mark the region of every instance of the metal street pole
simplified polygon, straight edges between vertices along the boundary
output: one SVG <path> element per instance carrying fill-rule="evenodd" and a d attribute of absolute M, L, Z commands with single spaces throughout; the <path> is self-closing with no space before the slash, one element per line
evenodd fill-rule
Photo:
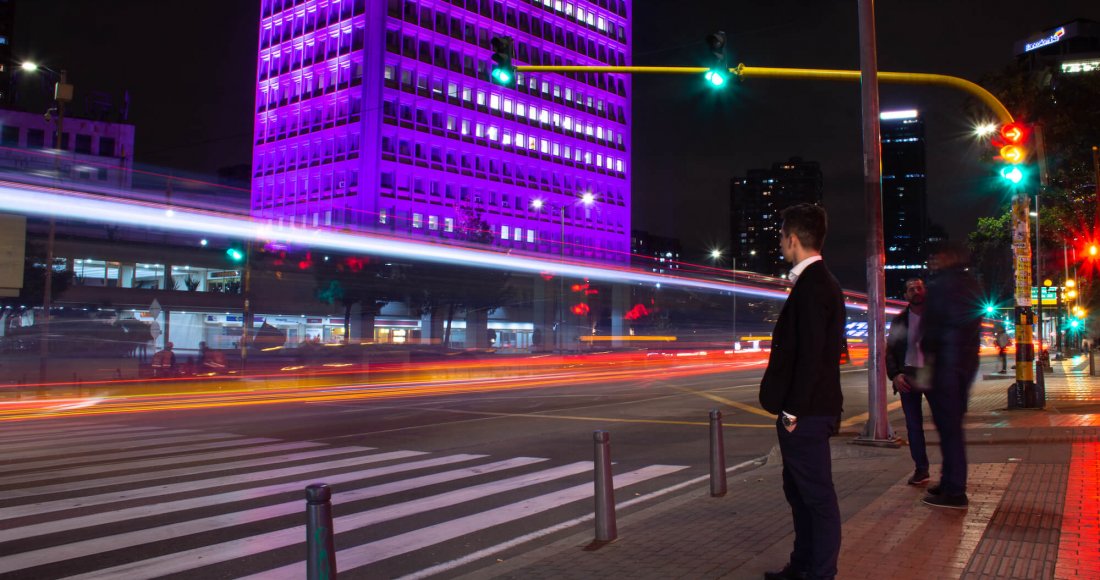
<path fill-rule="evenodd" d="M 247 361 L 249 337 L 249 330 L 253 325 L 253 313 L 251 301 L 251 266 L 252 240 L 246 240 L 246 252 L 242 286 L 243 294 L 242 335 L 240 343 L 241 371 L 243 376 L 247 366 Z"/>
<path fill-rule="evenodd" d="M 897 446 L 897 440 L 888 421 L 886 406 L 884 267 L 885 263 L 881 183 L 881 148 L 878 81 L 874 10 L 873 0 L 859 0 L 861 85 L 863 140 L 863 162 L 865 205 L 868 233 L 866 238 L 868 329 L 869 352 L 868 365 L 868 404 L 869 416 L 862 432 L 854 442 L 865 444 Z"/>
<path fill-rule="evenodd" d="M 736 288 L 731 291 L 733 299 L 733 317 L 732 322 L 733 340 L 736 345 L 739 341 L 737 335 L 737 295 Z M 734 286 L 736 286 L 737 280 L 737 264 L 736 255 L 732 255 L 732 274 Z"/>
<path fill-rule="evenodd" d="M 559 273 L 559 299 L 557 333 L 558 347 L 559 353 L 564 353 L 565 348 L 564 330 L 565 332 L 564 299 L 564 268 Z M 559 245 L 559 262 L 564 266 L 565 224 L 565 205 L 559 205 L 559 211 L 561 235 Z"/>
<path fill-rule="evenodd" d="M 1015 259 L 1015 305 L 1016 327 L 1016 381 L 1008 390 L 1008 408 L 1035 408 L 1036 404 L 1033 331 L 1035 320 L 1031 302 L 1031 249 L 1029 231 L 1029 217 L 1030 201 L 1026 192 L 1020 192 L 1013 198 L 1012 213 L 1012 243 Z"/>
<path fill-rule="evenodd" d="M 45 275 L 43 289 L 43 318 L 40 339 L 40 349 L 39 382 L 46 382 L 47 362 L 49 350 L 50 318 L 52 303 L 52 281 L 56 225 L 56 218 L 51 214 L 49 220 L 49 226 Z M 67 82 L 67 71 L 61 69 L 58 81 L 55 86 L 55 100 L 57 104 L 56 139 L 55 145 L 58 152 L 55 158 L 55 165 L 58 181 L 62 180 L 61 165 L 61 157 L 64 150 L 63 135 L 63 128 L 65 105 L 72 97 L 72 87 Z"/>

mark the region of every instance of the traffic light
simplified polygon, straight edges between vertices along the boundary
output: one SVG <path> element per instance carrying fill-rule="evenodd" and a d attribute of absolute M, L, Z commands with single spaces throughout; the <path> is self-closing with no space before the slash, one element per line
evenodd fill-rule
<path fill-rule="evenodd" d="M 705 73 L 704 78 L 713 86 L 717 88 L 725 85 L 729 76 L 729 67 L 726 49 L 726 33 L 722 31 L 717 31 L 707 36 L 706 41 L 713 55 L 714 59 L 708 71 Z"/>
<path fill-rule="evenodd" d="M 491 72 L 491 82 L 495 84 L 507 87 L 513 87 L 515 84 L 516 73 L 515 68 L 512 62 L 513 52 L 513 39 L 510 37 L 493 37 L 491 40 L 491 45 L 494 52 L 492 56 L 493 66 Z"/>
<path fill-rule="evenodd" d="M 1012 188 L 1023 187 L 1029 172 L 1027 164 L 1031 156 L 1030 147 L 1031 127 L 1021 123 L 1008 123 L 1000 126 L 993 140 L 993 144 L 997 149 L 995 160 L 1000 163 L 999 174 Z"/>
<path fill-rule="evenodd" d="M 234 263 L 241 263 L 245 258 L 245 254 L 243 250 L 239 247 L 235 246 L 231 246 L 225 252 L 230 261 Z"/>

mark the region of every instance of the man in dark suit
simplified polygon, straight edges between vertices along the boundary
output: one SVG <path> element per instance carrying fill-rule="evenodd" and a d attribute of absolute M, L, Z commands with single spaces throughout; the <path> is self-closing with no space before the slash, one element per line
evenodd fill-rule
<path fill-rule="evenodd" d="M 794 520 L 795 540 L 789 563 L 781 571 L 765 573 L 765 579 L 830 579 L 835 577 L 841 540 L 841 520 L 832 478 L 829 438 L 837 432 L 843 403 L 839 366 L 844 343 L 845 309 L 841 288 L 822 260 L 820 253 L 827 231 L 827 215 L 822 207 L 800 203 L 783 211 L 780 243 L 783 257 L 794 266 L 789 276 L 793 287 L 782 309 L 773 333 L 769 363 L 762 380 L 759 397 L 763 409 L 778 415 L 777 434 L 783 461 L 783 486 Z"/>

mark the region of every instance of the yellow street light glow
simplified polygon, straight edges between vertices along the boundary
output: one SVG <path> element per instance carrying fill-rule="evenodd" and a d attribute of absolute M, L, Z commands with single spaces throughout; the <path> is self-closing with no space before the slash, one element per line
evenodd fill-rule
<path fill-rule="evenodd" d="M 21 63 L 21 69 L 28 72 L 32 72 L 37 70 L 38 66 L 36 63 L 29 61 Z"/>
<path fill-rule="evenodd" d="M 997 131 L 998 125 L 994 123 L 986 123 L 975 126 L 975 135 L 981 138 L 987 137 Z"/>
<path fill-rule="evenodd" d="M 1053 282 L 1049 279 L 1045 279 L 1043 282 L 1043 285 L 1047 287 L 1048 287 L 1052 286 Z"/>
<path fill-rule="evenodd" d="M 1067 291 L 1067 298 L 1068 298 L 1072 299 L 1077 297 L 1077 292 L 1074 290 L 1071 290 Z"/>
<path fill-rule="evenodd" d="M 1072 288 L 1075 287 L 1075 281 L 1072 279 L 1070 279 L 1065 282 L 1066 287 Z"/>

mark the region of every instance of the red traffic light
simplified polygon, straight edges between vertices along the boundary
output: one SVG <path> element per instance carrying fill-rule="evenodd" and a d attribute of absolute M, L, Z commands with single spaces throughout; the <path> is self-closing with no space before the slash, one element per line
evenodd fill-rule
<path fill-rule="evenodd" d="M 1008 123 L 1000 127 L 1000 135 L 1007 143 L 1016 144 L 1023 142 L 1027 135 L 1027 130 L 1022 124 L 1014 123 Z"/>

